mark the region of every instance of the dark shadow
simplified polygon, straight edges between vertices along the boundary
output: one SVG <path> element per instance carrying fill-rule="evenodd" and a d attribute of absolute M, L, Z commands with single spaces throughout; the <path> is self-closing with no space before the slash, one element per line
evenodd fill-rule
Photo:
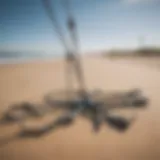
<path fill-rule="evenodd" d="M 65 115 L 61 117 L 60 117 L 56 120 L 53 121 L 48 124 L 38 128 L 30 128 L 24 127 L 20 133 L 19 134 L 20 137 L 39 137 L 44 135 L 61 127 L 66 127 L 72 124 L 74 119 L 73 118 L 73 117 L 69 115 Z"/>
<path fill-rule="evenodd" d="M 77 92 L 75 93 L 73 92 L 69 100 L 66 99 L 59 99 L 49 94 L 48 97 L 45 97 L 45 102 L 52 108 L 57 107 L 57 109 L 62 109 L 67 112 L 63 115 L 49 123 L 37 128 L 38 127 L 30 127 L 26 126 L 22 123 L 20 132 L 10 137 L 0 140 L 0 147 L 5 145 L 16 140 L 24 138 L 38 138 L 56 130 L 61 127 L 66 127 L 72 124 L 77 116 L 80 115 L 84 117 L 92 122 L 94 131 L 97 132 L 99 131 L 103 123 L 107 123 L 111 127 L 121 132 L 127 130 L 134 120 L 128 120 L 122 117 L 118 116 L 114 116 L 110 115 L 108 111 L 113 109 L 132 108 L 136 109 L 142 107 L 142 108 L 148 104 L 148 99 L 138 90 L 134 90 L 126 92 L 104 93 L 99 91 L 90 93 L 83 99 L 79 97 Z M 16 105 L 10 109 L 4 115 L 0 123 L 4 125 L 9 124 L 15 122 L 21 122 L 25 119 L 31 116 L 35 117 L 43 115 L 36 109 L 36 107 L 30 103 L 21 103 L 20 105 Z M 61 92 L 60 97 L 61 98 L 65 95 L 63 96 Z"/>
<path fill-rule="evenodd" d="M 23 102 L 19 104 L 15 104 L 11 105 L 7 111 L 3 113 L 3 115 L 1 119 L 0 120 L 0 124 L 3 125 L 13 124 L 14 123 L 19 122 L 31 117 L 39 117 L 43 115 L 39 108 L 35 105 L 31 103 L 27 102 Z"/>
<path fill-rule="evenodd" d="M 38 138 L 45 135 L 50 133 L 52 130 L 52 132 L 61 127 L 66 127 L 72 124 L 73 122 L 73 117 L 70 115 L 65 115 L 63 116 L 58 118 L 57 120 L 53 121 L 50 123 L 38 128 L 35 128 L 23 126 L 19 132 L 11 136 L 6 138 L 0 139 L 0 147 L 2 147 L 14 141 L 22 139 L 34 138 Z"/>
<path fill-rule="evenodd" d="M 118 116 L 107 116 L 105 120 L 108 125 L 113 128 L 117 130 L 118 131 L 124 132 L 125 131 L 129 128 L 133 121 L 134 120 L 128 120 L 122 117 Z"/>

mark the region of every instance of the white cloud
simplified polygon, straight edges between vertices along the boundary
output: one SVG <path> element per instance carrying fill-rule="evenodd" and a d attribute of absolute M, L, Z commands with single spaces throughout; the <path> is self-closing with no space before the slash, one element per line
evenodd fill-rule
<path fill-rule="evenodd" d="M 154 3 L 156 1 L 160 1 L 158 0 L 122 0 L 123 2 L 129 4 L 133 4 L 146 3 Z"/>

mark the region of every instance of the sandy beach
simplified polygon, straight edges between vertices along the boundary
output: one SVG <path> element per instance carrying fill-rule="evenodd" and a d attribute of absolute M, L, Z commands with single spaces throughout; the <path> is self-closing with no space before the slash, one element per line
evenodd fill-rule
<path fill-rule="evenodd" d="M 141 109 L 136 111 L 138 116 L 134 124 L 125 133 L 119 133 L 104 125 L 99 133 L 93 133 L 90 123 L 84 120 L 77 120 L 75 124 L 67 128 L 60 129 L 43 137 L 34 139 L 21 139 L 14 140 L 5 145 L 0 145 L 0 160 L 79 160 L 160 160 L 160 112 L 160 68 L 152 67 L 153 62 L 148 66 L 148 62 L 143 65 L 143 59 L 138 61 L 126 60 L 112 60 L 99 57 L 88 57 L 83 59 L 83 68 L 85 73 L 86 83 L 89 90 L 98 88 L 109 92 L 112 91 L 124 91 L 135 88 L 139 88 L 149 97 L 150 101 L 149 106 L 145 110 Z M 23 101 L 40 102 L 45 94 L 51 91 L 62 89 L 65 87 L 65 75 L 64 71 L 65 65 L 64 60 L 54 60 L 16 64 L 0 64 L 0 113 L 4 112 L 11 104 Z M 0 141 L 12 135 L 17 130 L 18 126 L 0 126 Z M 160 58 L 158 63 L 160 64 Z"/>

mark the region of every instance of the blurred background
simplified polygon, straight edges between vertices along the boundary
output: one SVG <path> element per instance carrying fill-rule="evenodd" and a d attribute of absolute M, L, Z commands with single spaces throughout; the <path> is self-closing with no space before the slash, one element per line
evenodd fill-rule
<path fill-rule="evenodd" d="M 101 51 L 106 52 L 114 51 L 122 53 L 124 51 L 130 53 L 138 49 L 147 49 L 152 50 L 157 53 L 159 52 L 160 38 L 160 24 L 159 20 L 160 12 L 160 0 L 83 0 L 72 0 L 72 9 L 77 22 L 81 51 L 84 54 L 90 52 L 100 53 Z M 51 23 L 45 12 L 42 1 L 38 0 L 22 0 L 1 0 L 0 11 L 0 56 L 1 60 L 6 59 L 8 60 L 14 58 L 18 59 L 25 58 L 31 59 L 34 58 L 59 57 L 64 55 L 63 49 L 55 31 L 54 31 Z M 66 28 L 66 15 L 61 0 L 55 0 L 52 4 L 65 35 L 68 36 Z"/>
<path fill-rule="evenodd" d="M 123 113 L 129 117 L 136 115 L 136 120 L 129 129 L 124 132 L 118 132 L 108 126 L 103 124 L 99 133 L 92 132 L 91 124 L 81 118 L 77 118 L 74 124 L 69 127 L 60 129 L 55 132 L 50 132 L 42 137 L 22 139 L 18 137 L 19 130 L 23 127 L 22 123 L 18 123 L 6 125 L 0 124 L 0 160 L 61 160 L 120 160 L 160 160 L 160 99 L 159 101 L 160 90 L 160 0 L 70 0 L 72 14 L 75 20 L 77 28 L 79 48 L 75 51 L 80 53 L 82 58 L 82 70 L 84 74 L 85 88 L 88 91 L 99 90 L 111 96 L 112 103 L 122 103 L 124 96 L 113 98 L 112 93 L 123 95 L 122 93 L 129 93 L 135 89 L 136 94 L 146 97 L 149 103 L 147 109 L 132 110 L 129 109 Z M 44 101 L 44 95 L 49 93 L 66 90 L 66 78 L 70 72 L 66 70 L 66 51 L 56 30 L 49 16 L 48 16 L 41 0 L 0 0 L 0 120 L 15 106 L 20 105 L 31 108 L 35 105 L 37 107 L 35 112 L 42 109 L 42 113 L 51 113 L 25 122 L 33 128 L 49 123 L 59 115 L 53 113 L 42 105 Z M 67 0 L 50 0 L 49 8 L 53 9 L 54 15 L 59 23 L 58 30 L 62 31 L 68 45 L 72 45 L 69 33 L 66 26 L 67 20 L 67 16 L 64 4 Z M 73 88 L 77 88 L 77 83 L 73 77 L 73 81 L 69 81 Z M 15 113 L 23 119 L 25 117 L 19 113 Z"/>

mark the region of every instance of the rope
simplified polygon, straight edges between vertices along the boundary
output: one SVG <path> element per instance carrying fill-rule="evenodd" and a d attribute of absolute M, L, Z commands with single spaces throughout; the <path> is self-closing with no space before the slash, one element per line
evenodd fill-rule
<path fill-rule="evenodd" d="M 76 27 L 76 24 L 71 11 L 70 1 L 68 0 L 63 0 L 64 7 L 67 15 L 67 26 L 70 34 L 72 45 L 73 43 L 73 48 L 71 49 L 68 45 L 64 36 L 64 34 L 56 18 L 55 13 L 51 6 L 51 4 L 49 0 L 42 0 L 44 7 L 46 10 L 46 12 L 52 23 L 56 32 L 59 37 L 66 52 L 66 62 L 67 60 L 66 73 L 67 73 L 66 78 L 67 84 L 69 84 L 71 80 L 70 76 L 71 70 L 71 69 L 73 70 L 74 69 L 80 88 L 84 93 L 85 91 L 85 86 L 83 73 L 82 71 L 80 57 L 79 52 L 78 39 Z M 72 85 L 68 85 L 68 90 L 70 90 L 71 86 Z"/>
<path fill-rule="evenodd" d="M 43 5 L 50 20 L 51 20 L 52 24 L 53 25 L 56 32 L 59 37 L 59 38 L 61 41 L 65 50 L 68 51 L 69 51 L 69 48 L 67 44 L 64 36 L 63 36 L 64 34 L 55 16 L 54 10 L 52 9 L 51 4 L 49 0 L 42 0 Z"/>
<path fill-rule="evenodd" d="M 67 23 L 68 29 L 70 33 L 71 40 L 74 47 L 72 53 L 73 51 L 72 55 L 73 54 L 75 58 L 74 60 L 73 67 L 74 67 L 77 79 L 80 85 L 81 90 L 84 92 L 85 92 L 85 88 L 86 88 L 85 86 L 84 77 L 82 69 L 81 61 L 80 58 L 81 58 L 79 52 L 80 52 L 79 45 L 78 41 L 79 37 L 78 39 L 77 26 L 75 20 L 73 16 L 70 0 L 63 0 L 64 9 L 65 9 L 68 20 Z"/>
<path fill-rule="evenodd" d="M 67 22 L 68 30 L 69 30 L 73 45 L 75 48 L 73 49 L 79 50 L 78 41 L 77 27 L 76 24 L 75 20 L 73 16 L 72 9 L 70 2 L 70 0 L 62 0 L 65 11 L 68 19 Z"/>

